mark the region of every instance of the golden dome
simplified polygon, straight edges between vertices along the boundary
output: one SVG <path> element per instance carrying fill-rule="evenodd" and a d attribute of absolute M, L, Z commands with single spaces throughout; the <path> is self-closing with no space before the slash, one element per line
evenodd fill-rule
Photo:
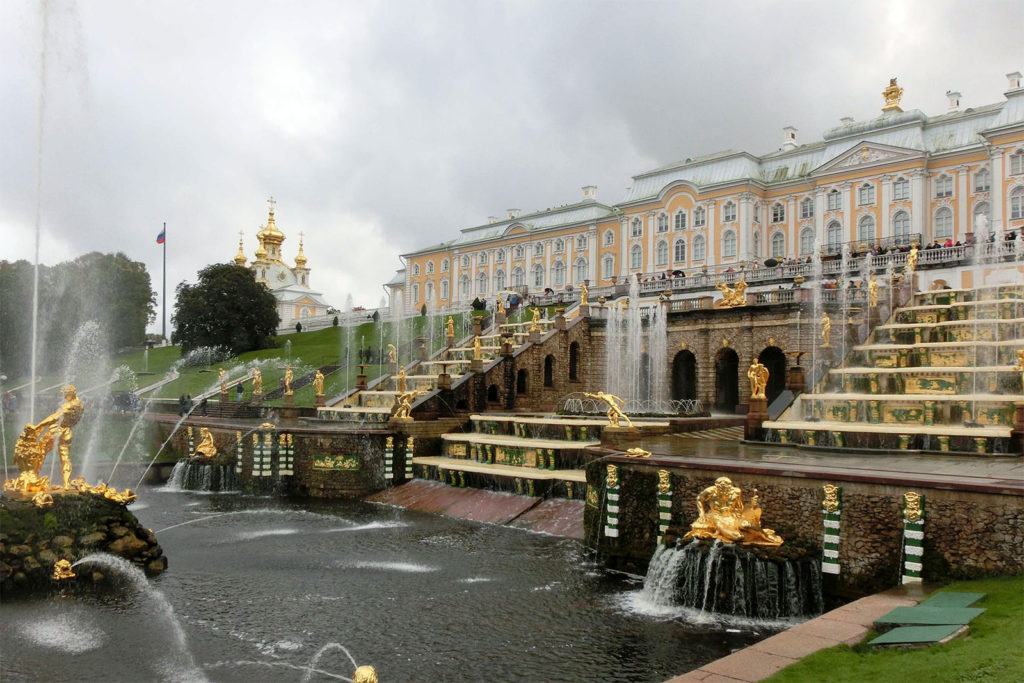
<path fill-rule="evenodd" d="M 234 259 L 236 265 L 245 267 L 246 261 L 246 257 L 243 250 L 243 233 L 240 231 L 239 246 L 238 252 Z"/>
<path fill-rule="evenodd" d="M 303 238 L 300 232 L 300 241 L 299 250 L 295 260 L 296 267 L 304 267 L 307 261 L 303 251 Z"/>

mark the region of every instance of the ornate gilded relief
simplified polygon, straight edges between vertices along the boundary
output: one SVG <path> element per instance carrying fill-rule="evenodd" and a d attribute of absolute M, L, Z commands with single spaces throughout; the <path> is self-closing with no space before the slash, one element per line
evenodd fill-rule
<path fill-rule="evenodd" d="M 913 492 L 906 492 L 903 497 L 904 499 L 904 515 L 907 520 L 911 522 L 915 522 L 921 519 L 923 513 L 922 506 L 922 499 L 919 493 Z"/>
<path fill-rule="evenodd" d="M 670 471 L 662 469 L 658 471 L 659 482 L 658 480 L 658 492 L 661 494 L 666 494 L 670 492 L 671 488 L 671 480 Z"/>
<path fill-rule="evenodd" d="M 822 505 L 824 510 L 827 512 L 835 512 L 839 507 L 839 487 L 832 484 L 825 484 L 823 487 L 823 492 L 824 496 Z"/>
<path fill-rule="evenodd" d="M 760 520 L 762 512 L 758 504 L 758 493 L 755 488 L 748 504 L 744 504 L 741 490 L 733 485 L 728 477 L 719 477 L 712 486 L 707 487 L 697 497 L 696 502 L 699 515 L 697 520 L 691 524 L 691 529 L 683 538 L 697 538 L 714 539 L 729 543 L 777 546 L 782 544 L 784 540 L 771 529 L 761 527 Z"/>
<path fill-rule="evenodd" d="M 615 465 L 609 464 L 607 467 L 607 472 L 606 483 L 608 488 L 612 488 L 618 485 L 618 469 Z"/>
<path fill-rule="evenodd" d="M 954 375 L 908 375 L 905 379 L 904 388 L 905 393 L 912 394 L 953 394 L 957 392 L 956 379 Z"/>
<path fill-rule="evenodd" d="M 348 456 L 344 455 L 314 455 L 312 461 L 313 462 L 312 469 L 317 470 L 352 471 L 361 469 L 361 458 L 357 455 Z"/>
<path fill-rule="evenodd" d="M 920 405 L 908 404 L 885 404 L 883 407 L 883 421 L 888 424 L 907 423 L 923 424 L 924 418 L 924 410 Z"/>

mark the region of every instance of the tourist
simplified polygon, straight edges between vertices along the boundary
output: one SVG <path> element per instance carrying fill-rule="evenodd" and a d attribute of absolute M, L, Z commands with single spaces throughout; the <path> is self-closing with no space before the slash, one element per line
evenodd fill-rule
<path fill-rule="evenodd" d="M 185 416 L 191 413 L 193 409 L 194 405 L 193 401 L 190 394 L 186 394 L 185 401 Z"/>
<path fill-rule="evenodd" d="M 207 416 L 208 399 L 204 396 L 201 401 L 200 406 L 200 411 L 202 416 Z"/>
<path fill-rule="evenodd" d="M 244 389 L 242 384 L 240 381 L 236 386 L 236 402 L 242 402 Z"/>
<path fill-rule="evenodd" d="M 185 395 L 183 393 L 179 398 L 179 410 L 178 412 L 179 416 L 183 416 L 187 414 L 186 399 Z"/>

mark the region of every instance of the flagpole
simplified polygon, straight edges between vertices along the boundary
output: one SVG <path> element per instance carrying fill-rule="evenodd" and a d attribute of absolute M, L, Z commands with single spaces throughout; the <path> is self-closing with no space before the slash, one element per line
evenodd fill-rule
<path fill-rule="evenodd" d="M 163 294 L 162 311 L 162 336 L 167 344 L 166 325 L 166 250 L 167 246 L 166 231 L 166 221 L 163 224 L 163 234 L 164 238 L 163 243 L 163 279 L 162 290 Z"/>

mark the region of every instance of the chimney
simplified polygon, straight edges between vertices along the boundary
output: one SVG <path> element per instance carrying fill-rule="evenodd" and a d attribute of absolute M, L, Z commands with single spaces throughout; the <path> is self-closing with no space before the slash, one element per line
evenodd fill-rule
<path fill-rule="evenodd" d="M 959 111 L 960 98 L 962 96 L 960 92 L 955 91 L 947 90 L 946 95 L 949 100 L 949 112 L 955 112 Z"/>
<path fill-rule="evenodd" d="M 507 209 L 509 219 L 515 219 L 520 217 L 520 209 L 517 208 Z"/>
<path fill-rule="evenodd" d="M 495 216 L 489 216 L 487 221 L 491 224 L 495 223 L 499 221 L 499 218 Z"/>
<path fill-rule="evenodd" d="M 1014 72 L 1006 74 L 1008 81 L 1008 90 L 1015 90 L 1021 88 L 1021 84 L 1022 76 L 1021 72 L 1017 71 L 1018 72 Z"/>
<path fill-rule="evenodd" d="M 851 117 L 847 116 L 841 118 L 840 121 L 843 126 L 849 126 L 853 124 L 855 120 Z"/>
<path fill-rule="evenodd" d="M 785 150 L 795 149 L 798 145 L 796 138 L 797 128 L 790 126 L 788 126 L 783 129 L 784 135 L 784 141 L 782 145 L 782 149 Z"/>
<path fill-rule="evenodd" d="M 583 200 L 596 200 L 596 193 L 597 187 L 593 185 L 582 186 L 583 196 Z"/>

